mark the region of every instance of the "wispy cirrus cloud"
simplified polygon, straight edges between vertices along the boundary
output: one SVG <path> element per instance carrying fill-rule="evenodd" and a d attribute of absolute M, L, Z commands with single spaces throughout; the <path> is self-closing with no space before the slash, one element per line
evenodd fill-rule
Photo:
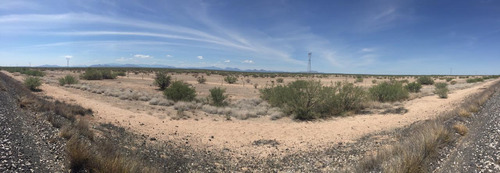
<path fill-rule="evenodd" d="M 197 56 L 197 59 L 202 60 L 205 58 L 202 56 Z"/>
<path fill-rule="evenodd" d="M 152 56 L 148 55 L 139 54 L 135 54 L 134 57 L 136 58 L 147 59 L 154 58 Z"/>

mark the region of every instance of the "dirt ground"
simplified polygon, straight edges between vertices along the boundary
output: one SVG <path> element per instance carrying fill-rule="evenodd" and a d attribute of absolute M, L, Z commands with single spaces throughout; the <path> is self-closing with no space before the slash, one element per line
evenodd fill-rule
<path fill-rule="evenodd" d="M 235 157 L 244 156 L 250 156 L 263 157 L 271 154 L 284 155 L 295 152 L 327 147 L 341 142 L 346 143 L 354 141 L 368 134 L 407 126 L 417 121 L 429 119 L 449 110 L 461 103 L 468 96 L 478 92 L 492 84 L 494 80 L 488 80 L 482 83 L 466 84 L 464 79 L 456 79 L 458 84 L 450 86 L 451 92 L 447 99 L 440 99 L 435 95 L 430 94 L 432 87 L 427 85 L 422 89 L 425 94 L 417 98 L 400 103 L 408 112 L 404 114 L 373 114 L 349 116 L 309 122 L 298 122 L 287 117 L 272 121 L 266 116 L 244 120 L 233 119 L 228 120 L 223 116 L 210 115 L 197 110 L 188 113 L 193 117 L 186 119 L 176 120 L 169 118 L 175 116 L 176 112 L 171 106 L 166 108 L 147 104 L 147 102 L 123 100 L 113 97 L 109 97 L 72 88 L 58 86 L 56 79 L 70 73 L 66 71 L 47 71 L 46 83 L 42 85 L 40 94 L 80 105 L 86 108 L 91 108 L 95 113 L 91 121 L 99 123 L 111 123 L 160 140 L 169 140 L 178 141 L 194 147 L 225 149 L 232 151 Z M 256 82 L 259 88 L 270 85 L 272 78 L 248 78 L 252 81 L 248 83 L 240 79 L 237 84 L 230 84 L 222 83 L 223 77 L 218 75 L 204 76 L 208 79 L 206 84 L 198 84 L 195 77 L 190 74 L 174 74 L 173 79 L 186 81 L 195 86 L 199 96 L 207 96 L 209 89 L 215 86 L 224 86 L 232 101 L 244 98 L 259 98 L 258 89 L 253 88 Z M 161 94 L 152 84 L 154 75 L 132 74 L 128 77 L 120 77 L 114 80 L 89 81 L 83 80 L 79 82 L 102 86 L 128 88 L 154 94 Z M 326 84 L 337 81 L 345 81 L 346 77 L 331 77 L 319 79 Z M 260 140 L 275 140 L 278 145 L 254 145 L 254 142 Z M 372 85 L 372 79 L 364 78 L 364 82 L 356 84 L 367 87 Z M 21 81 L 24 77 L 20 75 L 16 75 L 4 72 Z M 295 78 L 284 78 L 285 83 L 295 80 Z M 348 81 L 355 81 L 351 77 Z M 384 79 L 376 79 L 380 82 Z"/>

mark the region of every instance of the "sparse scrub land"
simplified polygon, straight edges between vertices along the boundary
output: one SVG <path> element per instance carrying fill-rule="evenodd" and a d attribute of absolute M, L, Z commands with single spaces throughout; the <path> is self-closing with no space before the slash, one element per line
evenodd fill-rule
<path fill-rule="evenodd" d="M 416 93 L 420 92 L 420 91 L 422 87 L 422 85 L 421 84 L 416 82 L 411 82 L 413 83 L 408 83 L 405 87 L 409 92 Z"/>
<path fill-rule="evenodd" d="M 75 84 L 79 83 L 78 79 L 71 75 L 67 75 L 64 77 L 59 79 L 59 85 L 63 86 L 66 85 Z"/>
<path fill-rule="evenodd" d="M 194 88 L 188 84 L 183 82 L 184 81 L 176 81 L 172 83 L 170 87 L 169 87 L 164 90 L 164 94 L 167 98 L 177 102 L 178 101 L 193 101 L 196 96 L 196 92 Z"/>
<path fill-rule="evenodd" d="M 37 91 L 41 90 L 39 88 L 42 84 L 41 79 L 37 77 L 32 77 L 31 76 L 27 77 L 24 81 L 24 85 L 29 89 L 32 91 Z"/>
<path fill-rule="evenodd" d="M 465 81 L 468 83 L 473 83 L 482 82 L 485 80 L 482 78 L 470 78 Z"/>
<path fill-rule="evenodd" d="M 434 84 L 434 80 L 429 76 L 422 76 L 417 79 L 418 83 L 422 84 L 423 85 L 432 85 Z"/>
<path fill-rule="evenodd" d="M 99 69 L 101 70 L 93 69 L 87 69 L 80 77 L 81 79 L 90 80 L 94 80 L 111 79 L 116 79 L 117 75 L 110 70 L 108 69 Z"/>
<path fill-rule="evenodd" d="M 229 76 L 226 76 L 224 79 L 224 81 L 230 84 L 233 84 L 237 82 L 238 80 L 239 79 L 235 76 L 231 76 L 233 75 Z"/>
<path fill-rule="evenodd" d="M 370 88 L 369 91 L 370 95 L 374 100 L 382 102 L 392 102 L 399 101 L 407 99 L 409 95 L 408 91 L 404 88 L 402 84 L 398 82 L 393 81 L 391 82 L 383 82 Z"/>
<path fill-rule="evenodd" d="M 45 76 L 45 73 L 41 71 L 37 70 L 32 70 L 28 68 L 19 68 L 16 67 L 12 68 L 5 68 L 5 70 L 11 73 L 17 72 L 23 74 L 30 76 L 36 76 L 41 77 Z"/>

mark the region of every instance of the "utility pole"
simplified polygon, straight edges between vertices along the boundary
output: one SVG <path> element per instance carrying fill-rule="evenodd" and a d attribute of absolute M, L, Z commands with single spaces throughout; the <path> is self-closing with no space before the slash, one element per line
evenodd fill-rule
<path fill-rule="evenodd" d="M 312 52 L 309 52 L 308 55 L 308 67 L 307 72 L 309 73 L 313 72 L 311 70 L 311 62 Z"/>
<path fill-rule="evenodd" d="M 67 63 L 67 67 L 69 67 L 69 63 L 70 59 L 69 56 L 67 59 L 66 57 Z"/>

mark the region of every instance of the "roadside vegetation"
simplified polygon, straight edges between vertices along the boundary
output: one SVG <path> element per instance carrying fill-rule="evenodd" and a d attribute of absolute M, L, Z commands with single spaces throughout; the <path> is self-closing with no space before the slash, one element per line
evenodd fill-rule
<path fill-rule="evenodd" d="M 37 77 L 33 77 L 29 76 L 26 79 L 25 77 L 24 84 L 29 90 L 33 91 L 37 91 L 41 90 L 39 88 L 42 84 L 41 79 Z"/>
<path fill-rule="evenodd" d="M 486 102 L 500 87 L 500 83 L 497 83 L 486 90 L 470 97 L 460 106 L 450 112 L 435 119 L 426 121 L 422 123 L 414 125 L 407 129 L 399 135 L 404 137 L 398 142 L 390 146 L 382 148 L 374 154 L 363 159 L 356 167 L 356 172 L 432 172 L 432 166 L 439 158 L 439 150 L 445 147 L 453 147 L 457 140 L 462 136 L 467 135 L 468 131 L 466 124 L 463 124 L 464 119 L 471 118 L 471 114 L 478 111 L 480 106 Z"/>
<path fill-rule="evenodd" d="M 237 82 L 238 80 L 239 79 L 235 76 L 231 75 L 230 76 L 226 76 L 224 79 L 224 81 L 230 84 L 233 84 Z"/>
<path fill-rule="evenodd" d="M 78 79 L 75 77 L 71 75 L 66 75 L 65 77 L 61 78 L 59 78 L 59 85 L 63 86 L 66 85 L 76 84 L 79 83 Z"/>
<path fill-rule="evenodd" d="M 0 72 L 0 79 L 10 86 L 4 86 L 12 91 L 9 91 L 15 93 L 20 97 L 19 102 L 19 107 L 41 114 L 52 126 L 61 130 L 61 137 L 67 139 L 65 150 L 68 158 L 68 168 L 73 172 L 159 172 L 144 163 L 138 158 L 128 156 L 116 149 L 122 147 L 105 140 L 99 139 L 90 128 L 89 123 L 79 117 L 82 116 L 91 115 L 93 111 L 80 106 L 57 101 L 49 101 L 34 94 L 26 87 L 22 87 L 21 83 L 13 79 Z"/>
<path fill-rule="evenodd" d="M 434 80 L 429 76 L 422 76 L 418 78 L 417 81 L 419 83 L 423 85 L 432 85 L 434 84 Z"/>
<path fill-rule="evenodd" d="M 374 86 L 368 90 L 372 99 L 381 102 L 390 102 L 401 101 L 406 99 L 410 96 L 408 90 L 403 87 L 402 83 L 395 81 L 392 81 L 388 82 L 383 82 Z"/>

